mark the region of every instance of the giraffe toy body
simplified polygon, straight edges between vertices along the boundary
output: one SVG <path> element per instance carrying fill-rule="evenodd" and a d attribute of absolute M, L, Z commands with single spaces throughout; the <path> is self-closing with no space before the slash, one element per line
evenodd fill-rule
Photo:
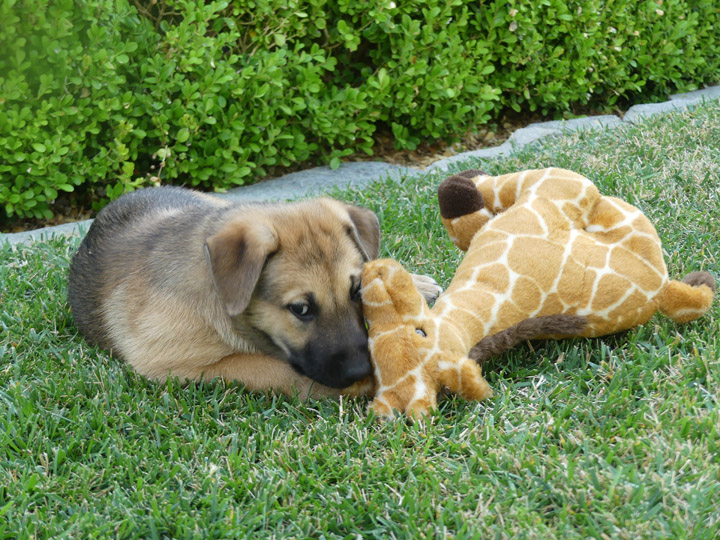
<path fill-rule="evenodd" d="M 414 287 L 406 271 L 393 260 L 378 260 L 367 264 L 363 273 L 363 304 L 369 327 L 370 348 L 374 363 L 376 391 L 371 408 L 384 417 L 398 411 L 423 416 L 434 406 L 438 389 L 444 386 L 469 399 L 483 399 L 492 395 L 478 365 L 468 358 L 469 350 L 484 338 L 501 332 L 528 319 L 563 314 L 583 317 L 587 322 L 579 335 L 590 337 L 609 334 L 644 324 L 658 309 L 678 323 L 698 318 L 710 308 L 715 288 L 714 278 L 706 272 L 692 272 L 682 282 L 669 279 L 660 240 L 653 225 L 638 209 L 619 199 L 601 195 L 593 183 L 572 171 L 551 168 L 496 176 L 487 175 L 479 171 L 466 171 L 445 179 L 438 191 L 442 220 L 454 244 L 467 253 L 448 288 L 430 309 Z M 558 339 L 565 335 L 548 335 Z"/>

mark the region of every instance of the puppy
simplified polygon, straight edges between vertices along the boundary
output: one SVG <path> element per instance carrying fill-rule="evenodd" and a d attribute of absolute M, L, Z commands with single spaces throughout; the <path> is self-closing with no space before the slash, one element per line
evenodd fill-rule
<path fill-rule="evenodd" d="M 184 381 L 219 377 L 243 383 L 248 389 L 311 396 L 338 396 L 347 386 L 372 374 L 360 301 L 360 276 L 363 263 L 378 256 L 380 237 L 378 219 L 372 211 L 326 198 L 283 204 L 238 204 L 182 188 L 166 187 L 140 190 L 120 197 L 99 213 L 70 264 L 69 302 L 76 325 L 87 340 L 119 355 L 141 375 L 161 381 L 172 375 Z M 432 301 L 441 290 L 430 278 L 414 276 L 419 290 Z"/>

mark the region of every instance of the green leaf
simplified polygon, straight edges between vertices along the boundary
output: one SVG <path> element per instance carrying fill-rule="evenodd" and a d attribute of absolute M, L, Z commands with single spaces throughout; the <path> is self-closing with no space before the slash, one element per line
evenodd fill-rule
<path fill-rule="evenodd" d="M 352 30 L 345 21 L 341 19 L 341 20 L 338 21 L 337 25 L 337 29 L 339 33 L 344 35 L 352 32 Z"/>
<path fill-rule="evenodd" d="M 40 143 L 32 143 L 32 147 L 38 152 L 42 153 L 46 152 L 46 147 L 44 144 Z"/>
<path fill-rule="evenodd" d="M 187 128 L 183 128 L 179 130 L 179 131 L 176 138 L 177 142 L 182 143 L 183 143 L 188 140 L 190 136 L 190 132 Z"/>

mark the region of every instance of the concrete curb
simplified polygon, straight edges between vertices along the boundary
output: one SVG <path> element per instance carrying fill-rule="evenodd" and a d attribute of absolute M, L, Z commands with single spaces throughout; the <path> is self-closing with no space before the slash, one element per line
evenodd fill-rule
<path fill-rule="evenodd" d="M 502 156 L 508 156 L 525 146 L 533 144 L 549 136 L 559 135 L 580 130 L 601 129 L 612 129 L 625 124 L 635 124 L 643 118 L 674 111 L 680 111 L 710 100 L 720 99 L 720 85 L 696 91 L 670 96 L 670 100 L 662 103 L 634 105 L 622 117 L 611 115 L 537 123 L 515 131 L 510 138 L 500 146 L 464 152 L 433 163 L 424 170 L 378 162 L 344 162 L 338 169 L 332 170 L 328 167 L 318 167 L 286 175 L 256 184 L 235 188 L 217 196 L 238 202 L 257 202 L 273 200 L 289 200 L 305 196 L 316 195 L 333 188 L 363 187 L 375 182 L 389 178 L 397 180 L 412 176 L 419 176 L 432 172 L 444 172 L 453 170 L 459 163 L 474 159 L 486 159 Z M 18 233 L 0 234 L 0 244 L 7 242 L 14 245 L 61 236 L 84 235 L 93 220 L 83 221 Z"/>

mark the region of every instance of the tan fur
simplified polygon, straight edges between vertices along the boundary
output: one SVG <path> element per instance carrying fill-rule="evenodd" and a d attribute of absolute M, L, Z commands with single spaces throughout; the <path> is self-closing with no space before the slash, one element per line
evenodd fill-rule
<path fill-rule="evenodd" d="M 467 358 L 473 346 L 486 337 L 503 332 L 533 318 L 560 315 L 583 317 L 582 336 L 597 336 L 625 330 L 645 322 L 659 309 L 678 322 L 693 320 L 709 310 L 714 293 L 714 278 L 705 272 L 693 273 L 682 282 L 669 280 L 659 238 L 652 224 L 638 209 L 616 198 L 602 196 L 588 179 L 563 169 L 543 169 L 493 177 L 476 171 L 450 177 L 438 188 L 443 221 L 454 243 L 467 252 L 447 290 L 430 310 L 410 284 L 405 271 L 394 260 L 375 261 L 366 265 L 364 275 L 388 276 L 372 286 L 383 289 L 390 301 L 374 302 L 373 289 L 368 287 L 365 311 L 370 323 L 370 343 L 378 389 L 372 407 L 383 416 L 396 410 L 414 415 L 426 413 L 433 405 L 439 384 L 443 384 L 465 396 L 480 399 L 492 395 L 480 373 Z M 398 332 L 414 346 L 400 348 L 389 342 Z M 393 324 L 374 326 L 386 310 L 395 314 Z M 457 377 L 449 380 L 441 371 L 444 366 Z M 414 329 L 422 329 L 425 336 L 407 334 Z"/>
<path fill-rule="evenodd" d="M 366 333 L 358 294 L 363 263 L 377 256 L 380 242 L 378 220 L 372 212 L 327 198 L 290 204 L 238 205 L 177 187 L 138 191 L 111 204 L 96 219 L 71 264 L 69 298 L 76 324 L 88 340 L 111 350 L 144 376 L 161 381 L 172 375 L 183 381 L 218 377 L 243 382 L 249 389 L 312 396 L 339 396 L 338 385 L 346 386 L 370 372 Z M 302 320 L 289 309 L 294 304 L 311 304 L 316 312 L 311 320 Z M 417 277 L 418 284 L 431 298 L 440 291 L 431 279 Z M 333 382 L 332 387 L 316 380 Z M 367 369 L 363 374 L 363 358 Z"/>

